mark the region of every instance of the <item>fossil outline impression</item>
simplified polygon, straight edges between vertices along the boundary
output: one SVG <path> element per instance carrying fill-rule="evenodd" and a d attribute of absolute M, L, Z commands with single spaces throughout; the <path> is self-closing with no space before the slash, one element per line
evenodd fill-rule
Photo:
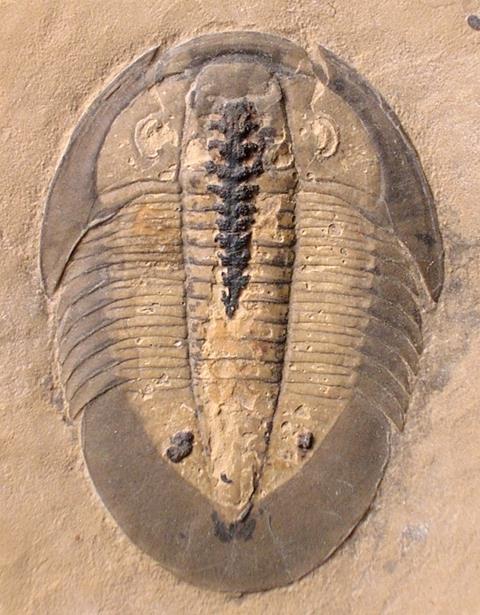
<path fill-rule="evenodd" d="M 174 573 L 193 583 L 223 591 L 256 591 L 290 583 L 318 566 L 342 543 L 370 507 L 388 460 L 390 432 L 402 428 L 422 349 L 422 316 L 438 300 L 443 278 L 443 252 L 432 197 L 415 151 L 388 106 L 357 73 L 322 47 L 318 66 L 296 44 L 272 35 L 238 32 L 203 36 L 160 55 L 155 48 L 136 61 L 103 92 L 81 120 L 60 163 L 49 194 L 42 235 L 41 266 L 44 284 L 56 319 L 59 374 L 71 418 L 82 415 L 82 444 L 88 471 L 104 504 L 132 541 Z"/>

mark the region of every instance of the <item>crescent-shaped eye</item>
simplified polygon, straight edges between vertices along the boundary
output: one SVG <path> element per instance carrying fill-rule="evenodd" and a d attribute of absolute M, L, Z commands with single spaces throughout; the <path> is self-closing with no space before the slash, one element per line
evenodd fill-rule
<path fill-rule="evenodd" d="M 317 145 L 316 156 L 326 158 L 333 156 L 337 152 L 339 144 L 339 130 L 332 119 L 327 116 L 319 116 L 316 120 L 312 127 L 314 133 L 317 140 Z"/>
<path fill-rule="evenodd" d="M 141 156 L 152 160 L 158 157 L 163 147 L 172 142 L 173 131 L 169 129 L 167 124 L 163 123 L 159 114 L 153 114 L 139 121 L 135 127 L 134 136 L 135 144 L 139 153 Z"/>

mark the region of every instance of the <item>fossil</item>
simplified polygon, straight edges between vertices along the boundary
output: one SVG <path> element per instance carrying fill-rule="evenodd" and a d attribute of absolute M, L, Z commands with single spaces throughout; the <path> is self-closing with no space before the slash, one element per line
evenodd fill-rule
<path fill-rule="evenodd" d="M 111 83 L 82 118 L 59 165 L 49 194 L 42 235 L 41 264 L 44 285 L 55 315 L 59 380 L 72 418 L 82 415 L 82 443 L 87 467 L 102 501 L 131 540 L 170 570 L 190 582 L 223 591 L 256 591 L 293 582 L 326 560 L 347 537 L 371 505 L 388 460 L 390 431 L 402 429 L 423 346 L 422 321 L 425 310 L 436 303 L 442 286 L 443 252 L 432 196 L 413 147 L 386 103 L 357 73 L 321 47 L 316 65 L 299 46 L 276 36 L 247 32 L 206 35 L 160 54 L 151 49 Z"/>

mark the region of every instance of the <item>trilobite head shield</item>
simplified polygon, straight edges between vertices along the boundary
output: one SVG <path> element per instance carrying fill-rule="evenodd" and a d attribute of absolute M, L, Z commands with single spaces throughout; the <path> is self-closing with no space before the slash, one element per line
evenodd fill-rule
<path fill-rule="evenodd" d="M 320 52 L 321 67 L 313 64 L 302 49 L 283 39 L 253 32 L 204 36 L 159 56 L 155 49 L 138 60 L 108 87 L 81 121 L 60 164 L 49 195 L 42 240 L 42 273 L 56 313 L 60 377 L 71 417 L 83 414 L 83 447 L 87 466 L 100 497 L 124 531 L 145 551 L 186 580 L 220 590 L 253 591 L 292 582 L 325 560 L 354 528 L 371 503 L 387 462 L 390 429 L 401 429 L 422 348 L 421 313 L 425 300 L 437 300 L 442 281 L 442 250 L 431 196 L 415 153 L 392 112 L 360 77 L 323 48 Z"/>

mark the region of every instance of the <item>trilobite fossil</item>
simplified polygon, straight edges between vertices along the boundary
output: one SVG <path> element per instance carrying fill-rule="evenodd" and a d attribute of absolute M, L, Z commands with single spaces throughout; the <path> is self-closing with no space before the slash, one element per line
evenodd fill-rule
<path fill-rule="evenodd" d="M 386 103 L 353 71 L 325 49 L 319 49 L 320 64 L 314 64 L 300 47 L 275 36 L 246 32 L 204 36 L 159 55 L 157 48 L 145 54 L 108 86 L 80 122 L 61 161 L 49 195 L 42 237 L 41 273 L 56 317 L 58 371 L 71 418 L 82 414 L 83 446 L 87 467 L 101 499 L 128 536 L 146 552 L 186 580 L 219 590 L 253 591 L 289 583 L 321 564 L 350 533 L 371 504 L 388 459 L 390 431 L 402 428 L 422 349 L 422 314 L 424 306 L 438 299 L 442 282 L 442 249 L 432 198 L 415 152 Z"/>

